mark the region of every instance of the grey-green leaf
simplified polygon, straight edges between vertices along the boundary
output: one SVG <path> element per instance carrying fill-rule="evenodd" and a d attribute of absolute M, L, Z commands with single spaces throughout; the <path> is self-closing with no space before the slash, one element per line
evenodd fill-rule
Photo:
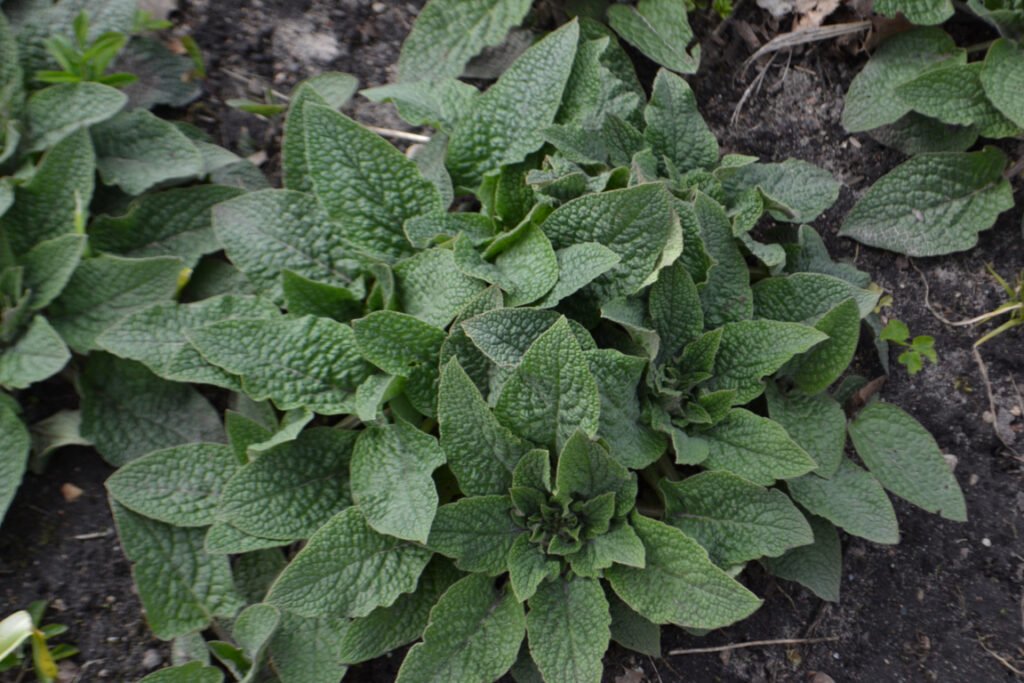
<path fill-rule="evenodd" d="M 27 330 L 8 347 L 0 351 L 0 386 L 9 389 L 24 389 L 35 383 L 40 382 L 58 373 L 72 357 L 60 336 L 42 315 L 33 318 Z"/>
<path fill-rule="evenodd" d="M 986 96 L 999 111 L 1018 126 L 1024 128 L 1024 50 L 1018 45 L 1005 38 L 1000 38 L 988 49 L 981 74 L 981 80 Z"/>
<path fill-rule="evenodd" d="M 773 383 L 768 385 L 766 392 L 769 416 L 783 427 L 793 440 L 803 448 L 818 463 L 814 474 L 828 479 L 836 472 L 841 462 L 846 440 L 846 417 L 839 403 L 827 394 L 809 395 L 794 391 L 785 396 Z"/>
<path fill-rule="evenodd" d="M 693 33 L 688 21 L 685 4 L 669 0 L 640 0 L 635 7 L 614 5 L 608 9 L 609 24 L 620 36 L 658 64 L 683 74 L 696 73 L 699 64 L 700 50 L 698 45 L 687 53 L 687 48 L 693 39 Z"/>
<path fill-rule="evenodd" d="M 115 88 L 97 82 L 76 82 L 53 85 L 35 92 L 28 100 L 26 109 L 30 130 L 29 147 L 35 152 L 51 147 L 72 133 L 109 119 L 119 112 L 127 102 L 127 97 Z"/>
<path fill-rule="evenodd" d="M 10 404 L 5 401 L 0 401 L 0 522 L 1 522 L 22 480 L 30 450 L 31 444 L 29 433 Z"/>
<path fill-rule="evenodd" d="M 842 549 L 836 528 L 829 522 L 819 517 L 811 516 L 809 522 L 814 534 L 814 543 L 792 549 L 779 558 L 765 558 L 762 562 L 771 574 L 780 578 L 798 582 L 809 589 L 820 598 L 827 601 L 838 602 L 839 598 L 842 573 Z"/>
<path fill-rule="evenodd" d="M 530 600 L 527 618 L 530 652 L 547 683 L 598 683 L 603 673 L 602 657 L 609 644 L 611 619 L 608 602 L 599 580 L 576 577 L 560 579 L 542 584 Z"/>
<path fill-rule="evenodd" d="M 456 560 L 456 566 L 463 571 L 498 576 L 508 569 L 507 555 L 513 544 L 526 530 L 514 522 L 511 514 L 512 504 L 507 495 L 467 496 L 438 509 L 427 544 L 431 549 Z"/>
<path fill-rule="evenodd" d="M 707 469 L 729 471 L 757 484 L 769 485 L 778 479 L 792 479 L 813 470 L 816 466 L 815 462 L 786 432 L 781 425 L 744 409 L 733 409 L 724 420 L 702 434 L 709 446 L 709 454 L 703 464 Z"/>
<path fill-rule="evenodd" d="M 682 78 L 662 68 L 658 73 L 653 83 L 651 98 L 644 111 L 644 118 L 647 124 L 644 134 L 645 140 L 661 163 L 674 172 L 683 173 L 693 170 L 711 168 L 718 160 L 718 143 L 699 112 L 694 92 Z M 622 10 L 631 11 L 623 6 Z"/>

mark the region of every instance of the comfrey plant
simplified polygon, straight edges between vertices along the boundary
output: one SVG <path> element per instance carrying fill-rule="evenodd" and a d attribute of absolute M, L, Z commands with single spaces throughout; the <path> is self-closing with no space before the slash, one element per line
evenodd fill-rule
<path fill-rule="evenodd" d="M 185 443 L 143 455 L 137 443 L 153 426 L 97 445 L 108 459 L 125 465 L 107 482 L 117 523 L 153 631 L 193 661 L 153 675 L 152 680 L 222 680 L 210 653 L 238 680 L 339 681 L 348 667 L 412 643 L 397 680 L 491 681 L 510 671 L 521 680 L 598 681 L 609 641 L 656 655 L 664 623 L 701 631 L 743 620 L 762 603 L 739 579 L 750 562 L 836 601 L 840 576 L 840 529 L 884 544 L 898 541 L 897 521 L 885 490 L 952 519 L 965 519 L 964 499 L 934 440 L 914 419 L 893 405 L 875 401 L 849 420 L 831 389 L 853 358 L 862 321 L 877 302 L 866 275 L 831 259 L 810 222 L 835 201 L 839 187 L 829 175 L 801 161 L 770 163 L 720 153 L 685 80 L 660 71 L 648 102 L 615 35 L 598 22 L 577 19 L 532 45 L 485 93 L 449 76 L 404 82 L 364 94 L 394 100 L 404 116 L 438 131 L 411 159 L 338 111 L 341 76 L 318 77 L 293 92 L 283 142 L 284 189 L 250 192 L 213 207 L 213 235 L 230 262 L 204 256 L 183 302 L 164 302 L 129 314 L 101 332 L 85 377 L 116 377 L 104 387 L 112 404 L 147 395 L 132 379 L 142 366 L 163 379 L 212 385 L 232 392 L 225 420 L 227 442 Z M 479 211 L 449 212 L 455 195 L 476 197 Z M 848 434 L 865 469 L 846 454 Z M 204 644 L 201 634 L 212 626 L 219 639 Z"/>

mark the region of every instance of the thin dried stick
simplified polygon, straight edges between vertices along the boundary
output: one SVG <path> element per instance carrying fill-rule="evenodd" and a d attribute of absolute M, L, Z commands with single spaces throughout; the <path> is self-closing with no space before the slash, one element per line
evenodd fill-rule
<path fill-rule="evenodd" d="M 1017 668 L 1009 661 L 1004 657 L 987 647 L 979 638 L 979 645 L 990 655 L 1006 668 L 1012 672 L 1017 676 L 1024 677 L 1024 671 Z"/>
<path fill-rule="evenodd" d="M 685 655 L 715 653 L 745 648 L 790 645 L 799 645 L 839 641 L 839 636 L 817 638 L 784 639 L 753 641 L 703 648 L 681 649 L 672 650 L 667 653 L 670 655 Z"/>
<path fill-rule="evenodd" d="M 873 22 L 865 20 L 856 22 L 801 29 L 777 36 L 760 48 L 749 58 L 744 63 L 744 70 L 754 61 L 767 54 L 808 43 L 821 41 L 866 30 L 871 28 Z"/>
<path fill-rule="evenodd" d="M 756 77 L 746 89 L 738 102 L 730 119 L 730 124 L 735 126 L 743 107 L 747 100 L 755 90 L 759 89 L 763 82 L 768 69 L 774 61 L 776 55 L 774 53 L 770 60 L 761 69 Z"/>

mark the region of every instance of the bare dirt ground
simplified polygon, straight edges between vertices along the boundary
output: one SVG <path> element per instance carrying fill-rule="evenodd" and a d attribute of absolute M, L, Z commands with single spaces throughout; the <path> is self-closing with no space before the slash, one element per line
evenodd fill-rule
<path fill-rule="evenodd" d="M 934 434 L 942 450 L 957 457 L 956 474 L 966 493 L 970 522 L 949 523 L 896 500 L 902 532 L 901 544 L 890 548 L 847 537 L 841 603 L 830 606 L 793 584 L 780 583 L 753 568 L 746 580 L 767 602 L 751 620 L 700 639 L 666 628 L 664 651 L 779 638 L 837 638 L 830 642 L 792 647 L 737 649 L 726 653 L 645 658 L 614 648 L 606 658 L 606 681 L 704 683 L 809 681 L 820 671 L 840 683 L 1015 681 L 1009 666 L 1024 668 L 1024 481 L 1024 405 L 1017 387 L 1024 387 L 1024 338 L 1018 330 L 982 346 L 996 405 L 994 416 L 970 348 L 979 330 L 945 326 L 924 307 L 927 280 L 932 307 L 951 320 L 973 317 L 999 305 L 999 289 L 983 269 L 988 262 L 1006 277 L 1024 268 L 1021 207 L 1003 216 L 972 251 L 954 256 L 911 261 L 836 237 L 843 216 L 870 184 L 902 160 L 864 135 L 848 136 L 839 123 L 844 91 L 864 60 L 849 46 L 822 43 L 777 57 L 732 123 L 736 106 L 762 66 L 741 67 L 751 50 L 732 24 L 703 39 L 705 62 L 692 81 L 703 113 L 726 151 L 757 155 L 769 161 L 797 157 L 823 166 L 845 184 L 839 203 L 815 224 L 836 256 L 852 258 L 895 298 L 889 314 L 907 322 L 913 333 L 934 335 L 941 362 L 912 378 L 896 363 L 882 397 L 909 410 Z M 129 568 L 113 535 L 99 535 L 112 528 L 101 484 L 110 471 L 93 452 L 77 448 L 58 455 L 44 476 L 29 475 L 0 534 L 0 611 L 10 611 L 41 597 L 59 602 L 54 619 L 72 627 L 65 639 L 83 649 L 75 664 L 79 680 L 133 681 L 169 658 L 168 648 L 148 635 L 130 580 Z M 422 2 L 351 0 L 183 0 L 175 16 L 182 32 L 193 34 L 206 55 L 210 74 L 202 100 L 185 114 L 226 145 L 242 153 L 266 152 L 268 174 L 275 176 L 279 127 L 224 106 L 226 98 L 260 96 L 267 87 L 287 93 L 298 80 L 326 70 L 350 71 L 367 87 L 390 82 L 400 46 Z M 347 111 L 363 123 L 403 129 L 390 107 L 360 100 Z M 351 670 L 348 681 L 390 681 L 401 659 L 396 655 Z M 872 377 L 881 372 L 866 343 L 859 372 Z M 72 482 L 86 490 L 76 502 L 66 502 L 59 492 L 63 482 Z M 737 17 L 756 27 L 766 23 L 760 10 L 744 6 Z M 1015 187 L 1019 204 L 1024 205 L 1020 179 Z"/>

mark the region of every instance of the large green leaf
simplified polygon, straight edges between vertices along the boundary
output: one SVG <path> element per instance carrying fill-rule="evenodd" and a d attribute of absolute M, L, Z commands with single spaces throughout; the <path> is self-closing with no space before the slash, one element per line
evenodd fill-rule
<path fill-rule="evenodd" d="M 115 355 L 143 363 L 158 376 L 175 381 L 211 384 L 235 390 L 240 389 L 239 380 L 225 370 L 206 361 L 191 344 L 186 336 L 187 332 L 225 320 L 238 319 L 271 319 L 279 317 L 279 310 L 273 303 L 259 298 L 224 295 L 188 304 L 169 302 L 159 303 L 129 315 L 105 331 L 97 340 L 97 344 Z"/>
<path fill-rule="evenodd" d="M 433 550 L 456 560 L 456 566 L 463 571 L 498 576 L 508 569 L 507 556 L 514 542 L 526 530 L 514 522 L 511 514 L 512 504 L 507 495 L 487 495 L 466 497 L 438 508 L 427 544 Z"/>
<path fill-rule="evenodd" d="M 115 115 L 126 105 L 128 97 L 115 88 L 95 82 L 78 82 L 53 85 L 37 91 L 27 100 L 26 113 L 29 125 L 29 143 L 32 150 L 37 151 L 51 147 L 72 133 L 109 119 Z"/>
<path fill-rule="evenodd" d="M 982 137 L 998 138 L 1015 136 L 1023 132 L 997 110 L 987 97 L 981 79 L 985 64 L 978 62 L 968 64 L 944 64 L 939 68 L 930 69 L 908 82 L 901 84 L 896 90 L 896 95 L 919 113 L 951 125 L 975 125 Z"/>
<path fill-rule="evenodd" d="M 175 180 L 183 180 L 198 177 L 204 170 L 203 158 L 194 144 L 174 125 L 145 110 L 137 109 L 116 116 L 90 128 L 97 159 L 96 165 L 104 182 L 109 185 L 116 185 L 129 195 L 137 195 L 158 184 Z"/>
<path fill-rule="evenodd" d="M 809 395 L 794 391 L 785 396 L 774 384 L 769 384 L 766 393 L 769 416 L 783 427 L 793 440 L 803 448 L 818 463 L 814 474 L 828 479 L 835 473 L 841 462 L 846 440 L 846 417 L 839 403 L 827 394 Z"/>
<path fill-rule="evenodd" d="M 811 512 L 828 520 L 851 534 L 882 544 L 894 544 L 899 542 L 898 524 L 892 505 L 877 479 L 845 457 L 831 479 L 825 479 L 813 474 L 791 480 L 787 484 L 792 497 Z"/>
<path fill-rule="evenodd" d="M 963 493 L 932 435 L 911 416 L 896 406 L 879 401 L 864 408 L 849 425 L 850 435 L 858 454 L 870 470 L 887 489 L 925 510 L 955 521 L 966 521 L 967 515 Z"/>
<path fill-rule="evenodd" d="M 665 67 L 684 74 L 696 73 L 699 63 L 700 49 L 697 45 L 688 53 L 687 48 L 693 40 L 693 33 L 688 21 L 685 4 L 671 0 L 639 0 L 636 7 L 614 5 L 608 9 L 609 24 L 618 34 L 652 60 Z"/>
<path fill-rule="evenodd" d="M 1000 112 L 1019 127 L 1024 128 L 1024 49 L 1005 38 L 1000 38 L 989 48 L 980 77 L 986 97 Z"/>
<path fill-rule="evenodd" d="M 753 163 L 718 172 L 726 191 L 734 196 L 752 188 L 757 188 L 766 199 L 771 216 L 779 221 L 801 223 L 813 221 L 832 205 L 839 196 L 840 185 L 829 172 L 807 162 L 796 159 L 788 159 L 780 163 Z"/>
<path fill-rule="evenodd" d="M 529 447 L 498 421 L 472 381 L 462 368 L 457 359 L 452 358 L 442 372 L 438 396 L 438 417 L 441 445 L 446 455 L 449 466 L 459 483 L 460 489 L 468 496 L 505 493 L 512 482 L 511 474 L 516 464 Z"/>
<path fill-rule="evenodd" d="M 60 295 L 80 263 L 86 244 L 86 236 L 74 234 L 43 241 L 37 244 L 20 258 L 20 263 L 24 270 L 23 288 L 32 292 L 28 307 L 37 311 L 45 308 Z"/>
<path fill-rule="evenodd" d="M 600 398 L 596 382 L 588 367 L 586 359 L 565 318 L 561 318 L 533 343 L 502 389 L 495 408 L 496 417 L 520 436 L 538 444 L 555 446 L 558 450 L 578 429 L 592 435 L 598 430 L 600 413 Z"/>
<path fill-rule="evenodd" d="M 758 317 L 789 322 L 798 322 L 810 325 L 817 323 L 823 316 L 845 300 L 851 298 L 855 299 L 861 317 L 866 317 L 872 312 L 879 299 L 880 293 L 859 287 L 838 276 L 815 272 L 797 272 L 789 275 L 765 278 L 754 285 L 752 289 L 754 298 L 754 314 Z"/>
<path fill-rule="evenodd" d="M 274 446 L 244 467 L 228 482 L 221 496 L 218 517 L 245 533 L 262 538 L 288 540 L 308 538 L 326 522 L 351 504 L 351 496 L 348 489 L 349 468 L 357 433 L 335 429 L 315 428 L 302 431 L 297 439 Z"/>
<path fill-rule="evenodd" d="M 178 288 L 178 279 L 184 263 L 173 257 L 133 259 L 116 256 L 102 255 L 81 261 L 61 294 L 52 304 L 48 317 L 54 327 L 75 352 L 84 353 L 100 348 L 97 340 L 100 335 L 124 317 L 158 302 L 171 300 Z"/>
<path fill-rule="evenodd" d="M 318 530 L 282 573 L 271 588 L 267 601 L 281 608 L 306 616 L 345 617 L 364 617 L 379 607 L 392 605 L 401 594 L 415 590 L 418 578 L 432 555 L 429 551 L 413 543 L 377 533 L 370 528 L 358 507 L 350 507 L 334 517 Z"/>
<path fill-rule="evenodd" d="M 661 69 L 655 78 L 649 103 L 644 111 L 644 118 L 647 124 L 643 137 L 657 158 L 673 172 L 684 173 L 694 170 L 710 168 L 718 162 L 718 143 L 699 112 L 695 95 L 686 81 L 669 71 Z M 632 11 L 623 7 L 626 12 Z"/>
<path fill-rule="evenodd" d="M 183 444 L 201 442 L 223 442 L 224 436 L 218 413 L 206 399 L 190 386 L 164 380 L 154 375 L 143 365 L 104 354 L 91 354 L 80 379 L 82 419 L 81 434 L 94 444 L 105 460 L 115 466 L 121 466 L 150 452 Z"/>
<path fill-rule="evenodd" d="M 828 339 L 793 360 L 787 369 L 797 386 L 807 394 L 815 394 L 825 390 L 842 375 L 851 364 L 858 344 L 861 324 L 857 303 L 852 299 L 847 299 L 823 316 L 815 325 L 815 329 L 828 335 Z"/>
<path fill-rule="evenodd" d="M 645 545 L 647 562 L 643 569 L 616 565 L 606 570 L 605 575 L 615 592 L 634 610 L 654 623 L 672 623 L 684 627 L 706 629 L 720 628 L 747 617 L 761 605 L 762 601 L 711 562 L 706 551 L 695 541 L 676 528 L 640 515 L 634 515 L 632 525 Z"/>
<path fill-rule="evenodd" d="M 130 510 L 161 522 L 182 527 L 200 527 L 212 524 L 220 497 L 228 481 L 238 469 L 238 464 L 229 446 L 218 444 L 194 443 L 157 451 L 135 460 L 116 471 L 106 482 L 107 490 L 113 498 Z"/>
<path fill-rule="evenodd" d="M 723 421 L 700 435 L 708 442 L 709 454 L 703 465 L 708 469 L 729 471 L 758 484 L 769 485 L 778 479 L 789 479 L 806 473 L 816 468 L 816 463 L 786 432 L 781 425 L 744 409 L 732 409 Z"/>
<path fill-rule="evenodd" d="M 813 541 L 812 531 L 804 517 L 785 494 L 775 489 L 766 489 L 728 472 L 709 471 L 675 482 L 663 479 L 659 485 L 666 501 L 666 521 L 701 543 L 715 562 L 722 566 L 733 566 L 764 556 L 778 557 L 791 548 L 808 544 Z"/>
<path fill-rule="evenodd" d="M 27 429 L 16 414 L 12 405 L 0 399 L 0 522 L 1 522 L 19 486 L 26 467 L 31 445 L 30 437 Z"/>
<path fill-rule="evenodd" d="M 59 372 L 72 357 L 61 337 L 42 315 L 33 318 L 27 330 L 10 346 L 0 351 L 0 386 L 9 389 L 24 389 L 35 383 L 40 382 Z"/>
<path fill-rule="evenodd" d="M 876 182 L 847 215 L 839 233 L 866 244 L 913 256 L 935 256 L 969 249 L 977 243 L 978 233 L 991 227 L 999 214 L 1013 207 L 1012 188 L 1003 175 L 1007 160 L 1002 151 L 989 147 L 978 152 L 964 153 L 938 153 L 917 156 L 900 165 Z"/>
<path fill-rule="evenodd" d="M 761 394 L 764 388 L 761 378 L 774 372 L 793 357 L 826 340 L 827 335 L 812 327 L 803 324 L 765 320 L 751 320 L 729 323 L 724 326 L 714 365 L 714 376 L 711 382 L 712 389 L 733 389 L 737 392 L 733 402 L 738 405 L 747 403 Z"/>
<path fill-rule="evenodd" d="M 875 53 L 865 67 L 852 82 L 846 96 L 842 118 L 843 125 L 849 132 L 860 132 L 894 123 L 911 111 L 911 107 L 895 95 L 896 87 L 910 80 L 937 63 L 953 58 L 962 63 L 966 61 L 966 55 L 957 49 L 953 39 L 944 31 L 938 28 L 919 28 L 898 34 L 886 41 Z"/>
<path fill-rule="evenodd" d="M 198 185 L 146 194 L 134 201 L 122 216 L 98 216 L 89 227 L 90 245 L 94 250 L 135 257 L 158 256 L 176 256 L 193 268 L 201 256 L 218 251 L 222 248 L 213 231 L 211 207 L 244 193 L 240 189 L 214 185 Z"/>
<path fill-rule="evenodd" d="M 648 184 L 625 189 L 586 195 L 565 204 L 554 211 L 541 226 L 556 250 L 587 242 L 596 242 L 610 249 L 621 258 L 617 265 L 598 277 L 584 290 L 602 302 L 634 293 L 654 278 L 663 263 L 663 256 L 676 239 L 681 240 L 678 219 L 672 210 L 669 195 L 660 184 Z"/>
<path fill-rule="evenodd" d="M 421 252 L 397 264 L 394 270 L 400 307 L 403 311 L 437 327 L 446 327 L 461 309 L 486 287 L 485 283 L 462 273 L 458 268 L 452 251 L 444 248 L 433 248 Z"/>
<path fill-rule="evenodd" d="M 572 22 L 550 34 L 524 52 L 484 94 L 476 98 L 470 110 L 451 133 L 448 152 L 448 165 L 456 184 L 471 189 L 478 187 L 484 176 L 502 166 L 517 163 L 544 144 L 543 130 L 553 123 L 571 70 L 579 34 L 578 23 Z"/>
<path fill-rule="evenodd" d="M 831 523 L 819 517 L 811 516 L 809 522 L 814 534 L 814 542 L 791 550 L 779 558 L 766 558 L 762 561 L 770 573 L 780 578 L 800 583 L 809 589 L 820 598 L 827 601 L 838 602 L 842 575 L 842 549 L 837 531 Z"/>
<path fill-rule="evenodd" d="M 445 455 L 434 437 L 399 419 L 395 424 L 371 427 L 361 432 L 354 449 L 351 467 L 351 482 L 353 502 L 358 505 L 370 526 L 378 532 L 406 540 L 426 543 L 438 504 L 438 496 L 432 476 L 433 471 L 445 463 Z"/>
<path fill-rule="evenodd" d="M 348 74 L 329 72 L 306 80 L 299 84 L 293 92 L 284 127 L 284 136 L 281 144 L 283 187 L 292 190 L 310 193 L 313 188 L 306 149 L 305 116 L 304 111 L 306 106 L 311 104 L 339 108 L 358 90 L 358 79 Z"/>
<path fill-rule="evenodd" d="M 608 602 L 598 579 L 564 578 L 542 584 L 535 595 L 530 598 L 526 625 L 529 638 L 530 653 L 547 683 L 596 683 L 601 681 L 603 671 L 602 658 L 609 644 L 611 619 Z"/>
<path fill-rule="evenodd" d="M 233 617 L 242 605 L 233 585 L 228 557 L 207 555 L 203 548 L 203 529 L 171 526 L 136 514 L 112 500 L 111 505 L 124 553 L 133 564 L 133 574 L 149 627 L 158 638 L 167 639 L 205 629 L 215 617 Z"/>
<path fill-rule="evenodd" d="M 402 45 L 398 64 L 399 80 L 403 82 L 426 80 L 434 81 L 450 77 L 459 77 L 468 62 L 485 48 L 500 44 L 510 30 L 523 20 L 531 5 L 528 0 L 432 0 L 420 12 L 412 29 Z"/>
<path fill-rule="evenodd" d="M 496 589 L 492 578 L 474 573 L 453 585 L 446 591 L 432 611 L 422 641 L 410 650 L 398 673 L 397 683 L 416 683 L 434 681 L 458 681 L 462 683 L 488 683 L 501 677 L 515 661 L 525 632 L 526 621 L 523 609 L 508 588 Z"/>
<path fill-rule="evenodd" d="M 753 311 L 753 298 L 751 292 L 749 270 L 733 236 L 732 225 L 723 207 L 703 193 L 698 193 L 692 209 L 706 254 L 712 262 L 705 281 L 701 282 L 695 273 L 691 272 L 693 279 L 697 281 L 704 313 L 704 323 L 707 328 L 714 328 L 727 323 L 750 319 Z M 677 206 L 689 206 L 677 201 Z"/>
<path fill-rule="evenodd" d="M 299 318 L 284 318 L 261 320 L 229 320 L 186 332 L 188 338 L 206 360 L 242 378 L 242 383 L 247 395 L 256 400 L 271 399 L 282 410 L 304 407 L 321 414 L 341 414 L 351 411 L 355 389 L 370 373 L 370 367 L 360 358 L 351 327 L 323 318 L 307 316 Z"/>
<path fill-rule="evenodd" d="M 699 293 L 693 279 L 680 262 L 676 263 L 661 271 L 658 279 L 651 287 L 648 300 L 648 307 L 650 316 L 660 340 L 659 360 L 673 360 L 686 345 L 700 337 L 704 330 L 704 318 Z"/>
<path fill-rule="evenodd" d="M 94 190 L 95 156 L 87 131 L 79 131 L 68 136 L 44 154 L 30 181 L 14 187 L 14 204 L 0 218 L 0 231 L 5 232 L 14 253 L 24 253 L 40 242 L 76 232 L 76 220 L 89 205 Z"/>
<path fill-rule="evenodd" d="M 416 164 L 382 138 L 343 115 L 327 107 L 312 104 L 304 107 L 307 162 L 314 192 L 330 219 L 338 223 L 335 229 L 340 235 L 376 253 L 397 257 L 412 253 L 412 249 L 402 229 L 404 222 L 414 217 L 443 209 L 436 187 L 422 176 Z"/>

